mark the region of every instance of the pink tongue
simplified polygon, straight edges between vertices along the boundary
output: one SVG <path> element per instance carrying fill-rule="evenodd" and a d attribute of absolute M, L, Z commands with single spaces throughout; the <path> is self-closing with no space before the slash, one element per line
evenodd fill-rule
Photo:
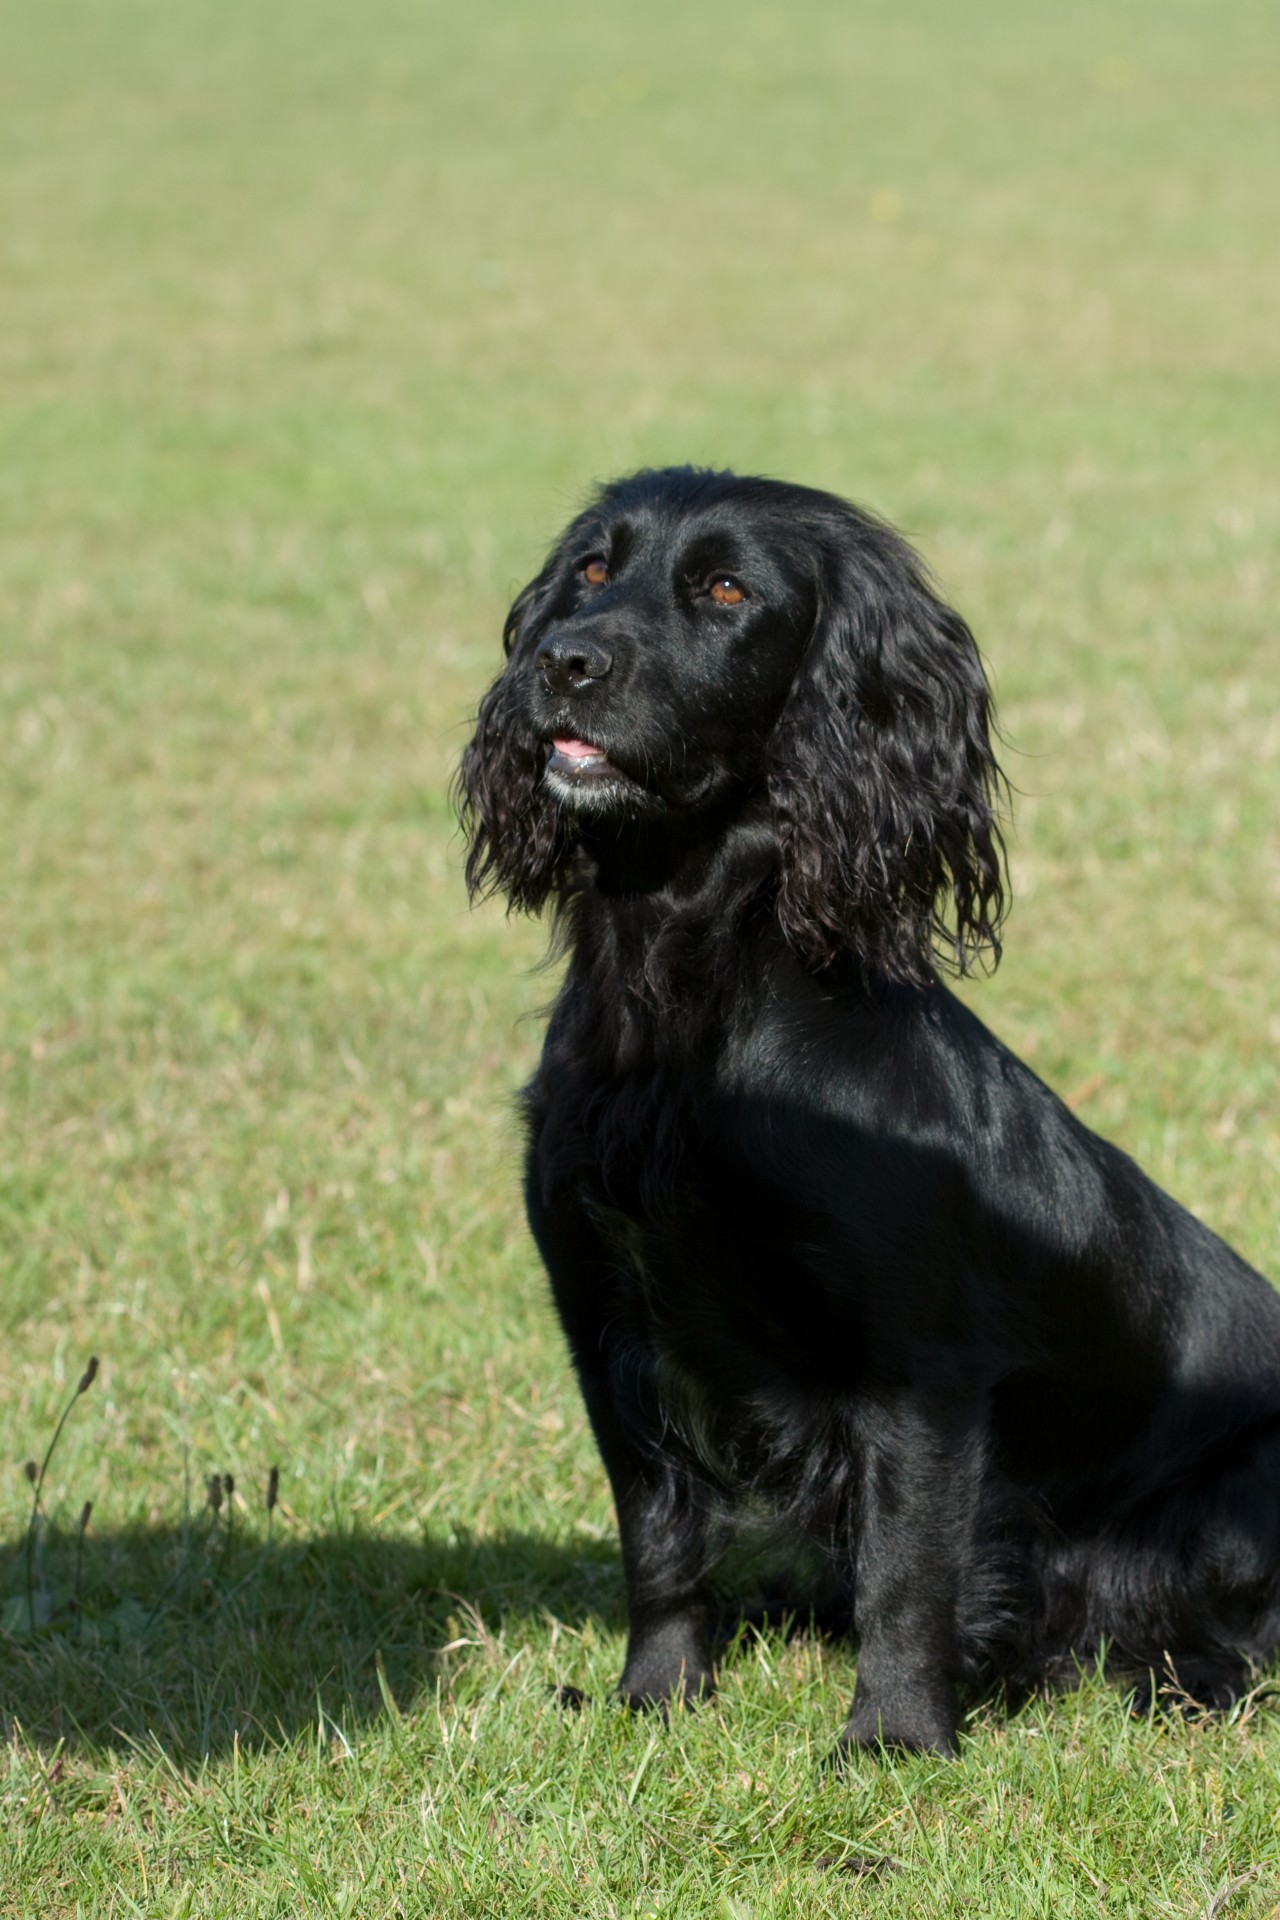
<path fill-rule="evenodd" d="M 571 759 L 586 759 L 603 758 L 603 751 L 590 743 L 575 739 L 565 739 L 555 738 L 552 743 L 556 752 Z"/>

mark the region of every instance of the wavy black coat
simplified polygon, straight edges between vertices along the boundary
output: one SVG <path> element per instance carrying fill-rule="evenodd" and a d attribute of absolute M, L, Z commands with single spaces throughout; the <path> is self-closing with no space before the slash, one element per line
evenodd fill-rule
<path fill-rule="evenodd" d="M 845 1744 L 951 1748 L 963 1689 L 1000 1680 L 1031 1686 L 1099 1653 L 1221 1705 L 1280 1641 L 1280 1298 L 1242 1259 L 1075 1116 L 948 991 L 939 974 L 998 954 L 1004 880 L 989 691 L 973 638 L 890 528 L 827 494 L 723 473 L 670 468 L 609 485 L 568 529 L 507 620 L 508 666 L 486 696 L 459 776 L 470 884 L 532 911 L 550 905 L 570 958 L 528 1102 L 527 1205 L 617 1504 L 631 1621 L 622 1693 L 638 1702 L 710 1687 L 708 1572 L 736 1521 L 767 1516 L 786 1538 L 817 1545 L 845 1590 L 861 1648 Z"/>

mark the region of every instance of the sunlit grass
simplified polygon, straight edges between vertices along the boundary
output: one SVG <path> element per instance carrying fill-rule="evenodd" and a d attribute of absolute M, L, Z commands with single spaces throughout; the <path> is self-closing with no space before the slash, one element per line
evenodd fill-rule
<path fill-rule="evenodd" d="M 0 952 L 0 1231 L 7 1362 L 0 1388 L 8 1479 L 0 1706 L 9 1738 L 0 1905 L 15 1914 L 706 1914 L 1269 1913 L 1280 1895 L 1274 1712 L 1263 1699 L 1228 1724 L 1135 1723 L 1106 1687 L 972 1722 L 959 1765 L 821 1770 L 855 1671 L 850 1649 L 808 1637 L 742 1640 L 714 1707 L 662 1726 L 609 1706 L 623 1620 L 610 1508 L 520 1214 L 511 1101 L 537 1050 L 539 929 L 465 906 L 445 791 L 509 598 L 592 479 L 648 461 L 707 460 L 834 487 L 903 523 L 978 631 L 999 691 L 1018 806 L 1007 962 L 974 1003 L 1058 1088 L 1263 1268 L 1280 1277 L 1278 700 L 1277 39 L 1265 6 L 855 7 L 426 7 L 10 0 L 0 24 L 0 769 L 5 853 Z M 24 1631 L 27 1481 L 91 1352 L 103 1369 L 68 1421 L 44 1487 L 40 1577 L 52 1624 Z M 593 1696 L 580 1716 L 553 1706 L 560 1682 Z"/>

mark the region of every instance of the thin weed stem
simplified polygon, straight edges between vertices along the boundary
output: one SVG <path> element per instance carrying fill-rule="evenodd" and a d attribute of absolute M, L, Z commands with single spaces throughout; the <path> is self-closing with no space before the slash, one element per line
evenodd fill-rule
<path fill-rule="evenodd" d="M 91 1357 L 71 1397 L 61 1415 L 34 1481 L 33 1504 L 26 1535 L 25 1550 L 26 1591 L 29 1630 L 35 1632 L 35 1558 L 43 1487 L 49 1467 L 67 1421 L 78 1400 L 92 1385 L 98 1371 L 99 1362 L 96 1355 Z"/>

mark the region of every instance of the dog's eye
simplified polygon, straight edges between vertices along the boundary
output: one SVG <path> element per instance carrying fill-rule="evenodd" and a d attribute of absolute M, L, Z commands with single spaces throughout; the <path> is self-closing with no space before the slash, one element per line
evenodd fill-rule
<path fill-rule="evenodd" d="M 743 589 L 733 577 L 726 575 L 715 577 L 710 583 L 707 589 L 709 597 L 719 605 L 734 606 L 743 602 L 746 597 Z"/>
<path fill-rule="evenodd" d="M 598 556 L 592 556 L 581 564 L 579 571 L 583 579 L 592 585 L 599 586 L 607 583 L 609 577 L 608 566 L 604 559 Z"/>

